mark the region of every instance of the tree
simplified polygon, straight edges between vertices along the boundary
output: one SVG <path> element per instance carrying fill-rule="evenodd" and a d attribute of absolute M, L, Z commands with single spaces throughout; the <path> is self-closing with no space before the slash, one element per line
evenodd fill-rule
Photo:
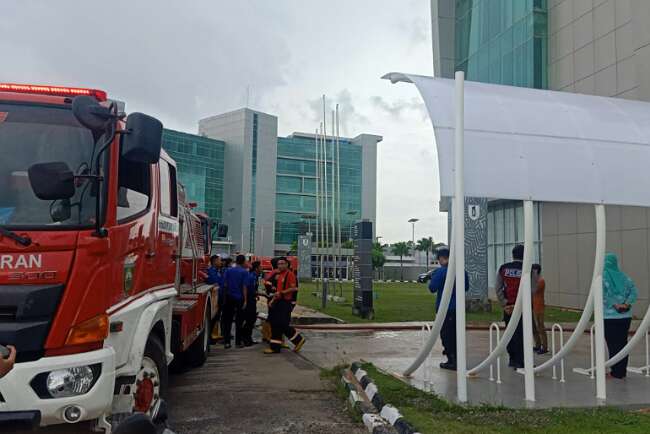
<path fill-rule="evenodd" d="M 430 264 L 429 259 L 430 252 L 432 251 L 434 243 L 432 237 L 427 237 L 429 238 L 423 238 L 417 241 L 416 247 L 416 250 L 426 252 L 426 264 L 427 268 L 428 268 Z"/>
<path fill-rule="evenodd" d="M 382 267 L 385 263 L 386 259 L 383 250 L 383 246 L 378 242 L 373 243 L 372 256 L 372 265 L 373 269 L 377 269 Z"/>
<path fill-rule="evenodd" d="M 400 257 L 400 280 L 404 281 L 403 276 L 403 256 L 410 254 L 410 242 L 397 242 L 392 247 L 392 253 L 395 255 Z"/>
<path fill-rule="evenodd" d="M 297 240 L 295 240 L 291 243 L 290 248 L 288 254 L 294 253 L 292 254 L 297 254 L 298 247 L 298 243 Z"/>

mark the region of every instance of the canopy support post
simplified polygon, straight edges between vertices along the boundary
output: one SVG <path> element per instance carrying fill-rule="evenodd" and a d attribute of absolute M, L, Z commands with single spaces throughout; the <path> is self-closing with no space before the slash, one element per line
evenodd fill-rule
<path fill-rule="evenodd" d="M 603 287 L 603 279 L 604 261 L 606 246 L 606 213 L 604 204 L 595 204 L 596 224 L 596 251 L 594 269 L 595 276 L 593 289 L 594 293 L 593 301 L 594 305 L 595 341 L 596 367 L 596 396 L 598 400 L 604 401 L 606 397 L 605 349 L 604 326 Z"/>
<path fill-rule="evenodd" d="M 523 326 L 524 373 L 525 379 L 525 399 L 529 402 L 535 402 L 535 396 L 534 359 L 533 352 L 533 333 L 532 320 L 531 271 L 533 259 L 534 239 L 534 213 L 532 200 L 525 200 L 523 205 L 524 219 L 524 255 L 522 267 L 522 271 L 520 291 L 522 291 L 523 312 L 522 316 Z"/>
<path fill-rule="evenodd" d="M 452 228 L 455 234 L 454 239 L 455 244 L 454 253 L 456 264 L 456 325 L 457 347 L 457 398 L 460 403 L 466 403 L 468 399 L 467 395 L 466 330 L 465 305 L 465 250 L 464 211 L 465 207 L 464 182 L 464 71 L 456 71 L 455 76 L 456 83 L 455 94 L 456 98 L 455 129 L 455 197 L 452 218 Z"/>

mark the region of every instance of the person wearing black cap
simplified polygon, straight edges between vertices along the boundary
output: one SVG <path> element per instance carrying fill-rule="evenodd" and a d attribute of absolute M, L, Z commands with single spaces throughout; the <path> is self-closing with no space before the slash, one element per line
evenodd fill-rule
<path fill-rule="evenodd" d="M 455 296 L 456 292 L 456 286 L 454 282 L 453 290 L 448 309 L 440 333 L 441 340 L 444 348 L 443 354 L 447 356 L 447 361 L 439 364 L 442 369 L 457 370 L 456 359 L 456 300 Z M 450 252 L 448 248 L 440 248 L 436 253 L 438 261 L 441 267 L 433 273 L 429 286 L 429 290 L 436 295 L 436 312 L 438 312 L 447 275 Z M 465 272 L 465 291 L 469 290 L 469 280 L 467 272 Z"/>

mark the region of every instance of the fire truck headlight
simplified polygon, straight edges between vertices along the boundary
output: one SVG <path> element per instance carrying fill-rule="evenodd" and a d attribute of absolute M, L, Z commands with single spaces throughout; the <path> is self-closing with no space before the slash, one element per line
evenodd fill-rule
<path fill-rule="evenodd" d="M 94 371 L 91 366 L 77 367 L 69 368 L 53 371 L 48 374 L 46 380 L 46 389 L 52 398 L 61 398 L 82 395 L 88 392 L 92 387 L 97 379 Z"/>

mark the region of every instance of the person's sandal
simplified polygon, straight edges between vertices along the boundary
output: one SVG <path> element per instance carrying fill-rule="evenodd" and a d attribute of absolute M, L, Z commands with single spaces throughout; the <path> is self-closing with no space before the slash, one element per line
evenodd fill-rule
<path fill-rule="evenodd" d="M 305 337 L 303 336 L 302 335 L 301 340 L 298 344 L 297 343 L 293 351 L 297 353 L 301 350 L 306 341 Z"/>

